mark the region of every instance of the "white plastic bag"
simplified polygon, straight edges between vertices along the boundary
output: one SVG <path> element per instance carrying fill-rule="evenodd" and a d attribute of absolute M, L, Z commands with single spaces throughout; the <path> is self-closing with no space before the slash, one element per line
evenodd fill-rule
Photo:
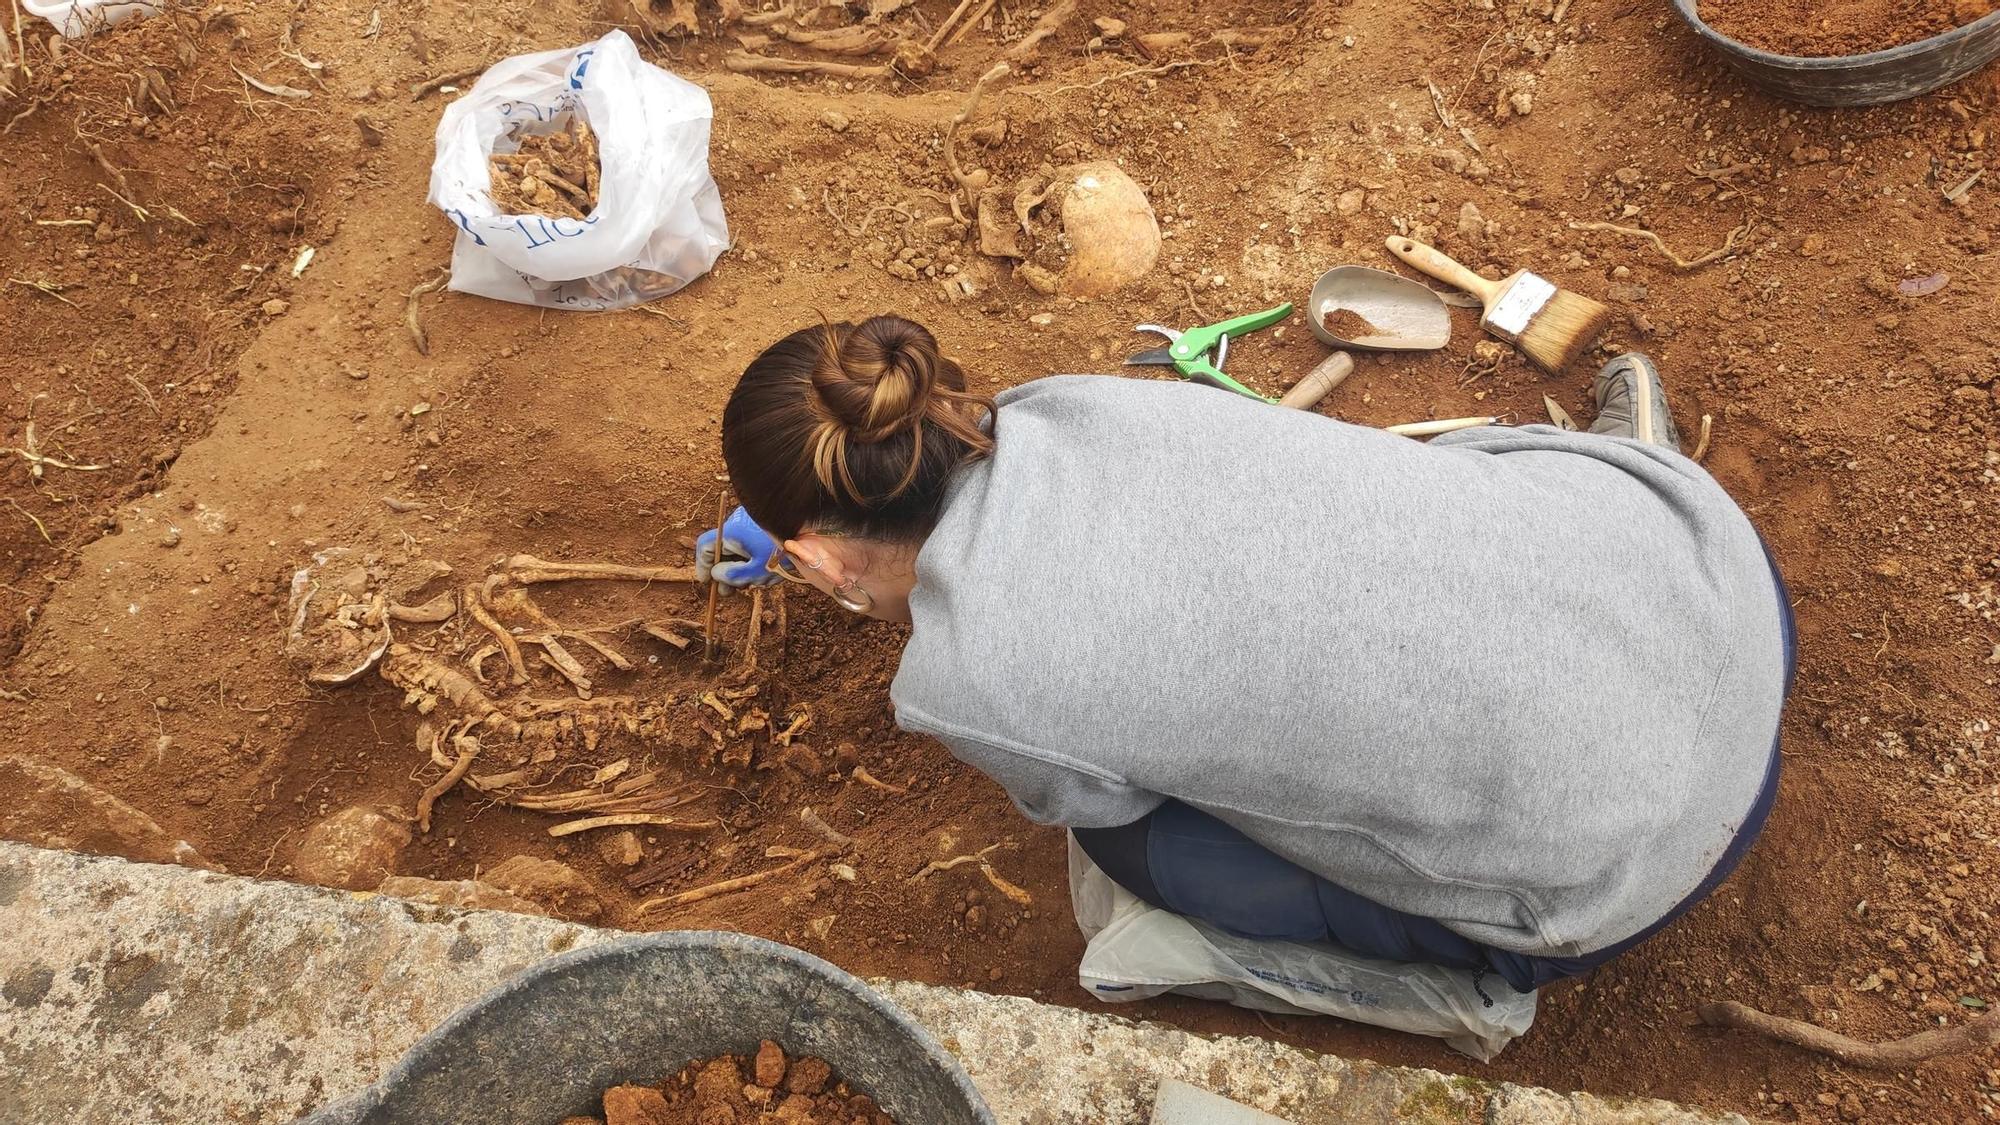
<path fill-rule="evenodd" d="M 1470 972 L 1365 958 L 1333 945 L 1254 940 L 1233 936 L 1207 924 L 1151 906 L 1116 884 L 1087 858 L 1072 836 L 1069 846 L 1072 905 L 1088 943 L 1079 968 L 1079 984 L 1101 1000 L 1114 1003 L 1137 1001 L 1170 992 L 1283 1014 L 1322 1014 L 1445 1040 L 1450 1047 L 1481 1061 L 1489 1061 L 1531 1026 L 1536 1009 L 1536 993 L 1520 994 L 1491 973 L 1478 982 Z"/>
<path fill-rule="evenodd" d="M 628 34 L 615 29 L 600 40 L 576 48 L 512 57 L 493 65 L 465 95 L 447 107 L 440 120 L 428 199 L 458 225 L 450 289 L 504 300 L 556 308 L 601 310 L 641 303 L 674 292 L 707 271 L 730 243 L 720 195 L 707 167 L 712 107 L 706 91 L 642 60 Z M 518 150 L 520 136 L 558 131 L 579 113 L 598 137 L 600 160 L 598 204 L 584 220 L 501 214 L 490 195 L 489 156 Z"/>
<path fill-rule="evenodd" d="M 157 5 L 149 2 L 127 2 L 123 0 L 21 0 L 27 13 L 48 20 L 66 39 L 83 37 L 117 24 L 135 15 L 149 15 L 157 11 Z"/>

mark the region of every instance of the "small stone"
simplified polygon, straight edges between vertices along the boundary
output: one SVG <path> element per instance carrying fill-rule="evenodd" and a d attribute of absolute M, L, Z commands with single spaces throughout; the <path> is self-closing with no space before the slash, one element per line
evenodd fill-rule
<path fill-rule="evenodd" d="M 1349 215 L 1359 212 L 1365 204 L 1366 198 L 1366 190 L 1359 188 L 1354 188 L 1343 192 L 1337 199 L 1336 208 L 1340 214 Z"/>
<path fill-rule="evenodd" d="M 485 872 L 482 881 L 543 906 L 560 916 L 592 922 L 603 915 L 604 905 L 593 884 L 579 872 L 557 861 L 522 855 L 510 858 Z"/>
<path fill-rule="evenodd" d="M 796 1095 L 816 1095 L 824 1089 L 831 1077 L 831 1066 L 817 1057 L 804 1057 L 792 1063 L 784 1080 L 786 1091 Z"/>
<path fill-rule="evenodd" d="M 1799 252 L 1804 256 L 1810 257 L 1819 254 L 1824 248 L 1827 240 L 1823 234 L 1814 233 L 1806 236 L 1801 243 Z"/>
<path fill-rule="evenodd" d="M 1050 325 L 1054 322 L 1055 318 L 1054 314 L 1045 312 L 1036 314 L 1028 318 L 1030 324 L 1040 327 L 1046 327 Z"/>
<path fill-rule="evenodd" d="M 775 1088 L 786 1078 L 787 1062 L 783 1049 L 772 1040 L 764 1040 L 760 1044 L 753 1063 L 754 1084 L 769 1089 Z"/>
<path fill-rule="evenodd" d="M 836 110 L 828 109 L 819 116 L 819 124 L 836 133 L 844 133 L 850 126 L 850 119 Z"/>
<path fill-rule="evenodd" d="M 606 1125 L 671 1125 L 672 1117 L 670 1108 L 661 1090 L 646 1086 L 622 1085 L 605 1090 L 602 1101 Z"/>
<path fill-rule="evenodd" d="M 1032 263 L 1023 263 L 1015 268 L 1015 275 L 1037 293 L 1046 296 L 1053 296 L 1058 292 L 1059 280 L 1056 274 L 1045 268 Z"/>
<path fill-rule="evenodd" d="M 93 230 L 93 240 L 100 244 L 112 241 L 116 238 L 116 229 L 108 222 L 100 222 Z"/>
<path fill-rule="evenodd" d="M 801 1095 L 790 1095 L 780 1105 L 770 1120 L 773 1125 L 820 1125 L 821 1120 L 814 1107 L 812 1099 Z"/>
<path fill-rule="evenodd" d="M 1351 49 L 1355 46 L 1356 40 L 1354 36 L 1349 35 L 1342 38 L 1342 44 L 1343 48 Z"/>
<path fill-rule="evenodd" d="M 279 298 L 272 298 L 263 302 L 260 307 L 265 316 L 276 318 L 285 314 L 289 309 L 289 302 Z"/>
<path fill-rule="evenodd" d="M 405 819 L 380 808 L 359 805 L 345 808 L 312 826 L 301 841 L 293 860 L 294 871 L 301 880 L 326 886 L 355 890 L 373 890 L 393 874 L 398 857 L 413 838 Z"/>
<path fill-rule="evenodd" d="M 1100 17 L 1093 21 L 1096 28 L 1105 39 L 1119 39 L 1126 33 L 1127 25 L 1123 20 L 1112 17 Z"/>
<path fill-rule="evenodd" d="M 1619 184 L 1629 186 L 1637 184 L 1643 176 L 1638 167 L 1626 166 L 1617 169 L 1614 173 L 1614 178 Z"/>
<path fill-rule="evenodd" d="M 1892 331 L 1900 327 L 1901 321 L 1900 317 L 1894 314 L 1883 314 L 1875 319 L 1875 326 L 1881 331 Z"/>
<path fill-rule="evenodd" d="M 1865 1107 L 1857 1095 L 1850 1092 L 1840 1099 L 1838 1113 L 1841 1120 L 1850 1122 L 1862 1120 L 1865 1115 Z"/>
<path fill-rule="evenodd" d="M 1508 104 L 1513 113 L 1520 116 L 1526 116 L 1531 114 L 1533 106 L 1533 97 L 1531 91 L 1523 89 L 1512 92 L 1508 98 Z"/>
<path fill-rule="evenodd" d="M 608 865 L 621 867 L 632 867 L 640 863 L 644 856 L 643 849 L 637 835 L 628 829 L 616 832 L 601 834 L 596 843 L 598 853 Z"/>
<path fill-rule="evenodd" d="M 178 528 L 169 527 L 159 540 L 160 547 L 170 549 L 178 546 L 181 541 L 181 533 Z"/>
<path fill-rule="evenodd" d="M 366 380 L 369 376 L 368 371 L 363 368 L 359 368 L 346 364 L 342 364 L 343 372 L 351 379 L 358 381 Z"/>
<path fill-rule="evenodd" d="M 1475 203 L 1468 201 L 1461 206 L 1458 221 L 1458 232 L 1461 237 L 1475 240 L 1485 237 L 1487 226 L 1486 221 Z"/>

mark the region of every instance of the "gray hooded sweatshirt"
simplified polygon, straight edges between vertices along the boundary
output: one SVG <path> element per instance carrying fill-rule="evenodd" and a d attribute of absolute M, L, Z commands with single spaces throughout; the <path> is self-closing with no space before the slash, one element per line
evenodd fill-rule
<path fill-rule="evenodd" d="M 1173 797 L 1222 819 L 1265 847 L 1344 888 L 1501 949 L 1542 956 L 1576 956 L 1620 942 L 1661 918 L 1705 878 L 1751 808 L 1770 760 L 1783 692 L 1782 642 L 1775 584 L 1753 527 L 1722 489 L 1691 460 L 1650 445 L 1539 426 L 1466 430 L 1428 444 L 1187 384 L 1070 375 L 1032 382 L 998 396 L 995 455 L 956 474 L 940 521 L 917 557 L 911 637 L 891 691 L 900 726 L 938 738 L 959 758 L 998 781 L 1032 821 L 1079 828 L 1124 825 Z"/>

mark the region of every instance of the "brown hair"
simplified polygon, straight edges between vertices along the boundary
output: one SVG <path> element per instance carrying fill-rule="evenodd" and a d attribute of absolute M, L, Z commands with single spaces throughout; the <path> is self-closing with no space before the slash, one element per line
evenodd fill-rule
<path fill-rule="evenodd" d="M 991 453 L 993 440 L 980 421 L 992 412 L 992 400 L 967 394 L 962 368 L 940 352 L 934 336 L 920 324 L 895 316 L 876 316 L 859 324 L 834 323 L 796 331 L 769 347 L 747 366 L 723 415 L 723 453 L 738 498 L 752 517 L 776 538 L 792 538 L 808 528 L 904 543 L 927 534 L 938 519 L 948 480 L 961 465 Z"/>

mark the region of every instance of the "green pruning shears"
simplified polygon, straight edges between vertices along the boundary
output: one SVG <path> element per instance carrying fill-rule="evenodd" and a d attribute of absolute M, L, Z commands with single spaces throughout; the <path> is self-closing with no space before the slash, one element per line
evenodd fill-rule
<path fill-rule="evenodd" d="M 1292 314 L 1294 304 L 1286 303 L 1274 308 L 1209 325 L 1181 331 L 1158 325 L 1142 324 L 1135 326 L 1135 331 L 1161 335 L 1170 342 L 1168 347 L 1152 349 L 1130 356 L 1124 361 L 1124 365 L 1171 366 L 1181 377 L 1268 403 L 1277 401 L 1252 390 L 1225 374 L 1222 369 L 1227 357 L 1230 339 L 1277 323 Z"/>

